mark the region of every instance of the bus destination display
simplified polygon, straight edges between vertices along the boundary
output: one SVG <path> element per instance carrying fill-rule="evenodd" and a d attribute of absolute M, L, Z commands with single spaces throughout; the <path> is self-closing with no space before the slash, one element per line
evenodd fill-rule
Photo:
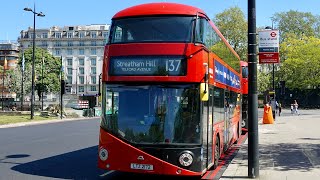
<path fill-rule="evenodd" d="M 127 56 L 123 57 L 113 57 L 110 59 L 109 74 L 116 76 L 135 76 L 139 75 L 156 76 L 181 76 L 186 75 L 186 59 L 181 56 Z"/>

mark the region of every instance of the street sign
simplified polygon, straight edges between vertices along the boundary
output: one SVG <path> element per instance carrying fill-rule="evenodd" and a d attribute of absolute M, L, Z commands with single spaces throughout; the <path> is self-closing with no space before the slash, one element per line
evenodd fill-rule
<path fill-rule="evenodd" d="M 269 63 L 279 63 L 279 30 L 264 30 L 259 32 L 259 62 L 260 64 Z"/>
<path fill-rule="evenodd" d="M 259 64 L 275 63 L 279 63 L 279 53 L 259 53 Z"/>
<path fill-rule="evenodd" d="M 264 47 L 275 47 L 279 48 L 279 30 L 264 30 L 259 32 L 259 48 Z"/>

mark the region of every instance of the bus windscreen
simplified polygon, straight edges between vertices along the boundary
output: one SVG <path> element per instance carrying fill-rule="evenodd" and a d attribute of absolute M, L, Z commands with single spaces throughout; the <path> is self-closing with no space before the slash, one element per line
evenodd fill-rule
<path fill-rule="evenodd" d="M 110 43 L 112 44 L 116 43 L 147 42 L 191 42 L 193 17 L 189 16 L 184 17 L 178 16 L 161 16 L 157 17 L 139 17 L 113 20 L 111 30 L 111 38 Z"/>

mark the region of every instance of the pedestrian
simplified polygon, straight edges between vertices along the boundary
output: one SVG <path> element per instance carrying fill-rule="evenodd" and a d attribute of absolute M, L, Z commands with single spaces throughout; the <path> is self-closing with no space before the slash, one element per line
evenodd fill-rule
<path fill-rule="evenodd" d="M 272 98 L 270 101 L 270 105 L 272 109 L 273 120 L 274 119 L 275 121 L 276 107 L 276 103 L 275 99 Z"/>
<path fill-rule="evenodd" d="M 296 100 L 295 99 L 293 104 L 294 114 L 296 114 L 300 115 L 300 114 L 298 110 L 298 104 Z"/>
<path fill-rule="evenodd" d="M 291 103 L 291 114 L 293 114 L 294 110 L 293 112 L 294 107 L 293 103 L 292 105 Z"/>
<path fill-rule="evenodd" d="M 278 108 L 279 116 L 281 116 L 281 114 L 282 106 L 280 102 L 278 104 Z"/>

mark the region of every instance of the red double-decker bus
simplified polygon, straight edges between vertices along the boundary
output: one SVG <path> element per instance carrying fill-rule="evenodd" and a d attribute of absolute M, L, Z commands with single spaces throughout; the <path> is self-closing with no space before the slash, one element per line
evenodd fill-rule
<path fill-rule="evenodd" d="M 109 39 L 105 49 L 102 79 L 102 115 L 99 140 L 99 154 L 98 167 L 103 169 L 137 173 L 194 176 L 201 176 L 211 168 L 216 168 L 220 157 L 231 145 L 237 141 L 241 132 L 241 76 L 240 59 L 214 24 L 201 9 L 187 5 L 172 3 L 150 3 L 135 6 L 125 9 L 115 14 L 112 19 Z"/>
<path fill-rule="evenodd" d="M 248 63 L 245 61 L 240 61 L 240 63 L 242 70 L 242 76 L 241 80 L 242 94 L 243 95 L 242 102 L 242 128 L 248 129 L 248 95 Z"/>

